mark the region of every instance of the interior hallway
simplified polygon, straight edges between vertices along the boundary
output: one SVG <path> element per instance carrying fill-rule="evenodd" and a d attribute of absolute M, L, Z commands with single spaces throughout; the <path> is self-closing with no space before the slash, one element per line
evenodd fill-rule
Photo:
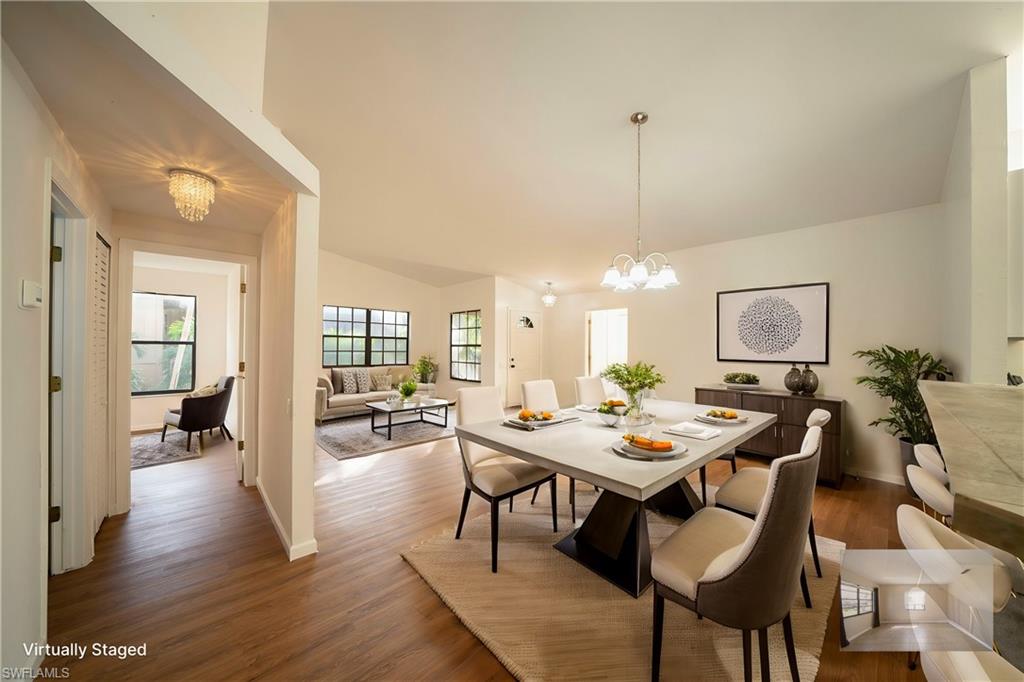
<path fill-rule="evenodd" d="M 234 481 L 233 443 L 207 448 L 202 458 L 133 472 L 134 510 L 106 521 L 98 536 L 96 560 L 84 569 L 50 579 L 50 642 L 149 643 L 146 658 L 123 662 L 112 659 L 50 660 L 45 665 L 70 666 L 72 678 L 113 679 L 130 675 L 137 678 L 272 679 L 276 678 L 505 680 L 511 676 L 400 557 L 399 552 L 418 541 L 454 526 L 464 485 L 454 438 L 341 462 L 318 450 L 316 457 L 317 490 L 316 513 L 320 553 L 288 564 L 256 490 L 243 488 Z M 848 477 L 841 491 L 817 488 L 814 519 L 819 534 L 845 540 L 849 547 L 900 547 L 893 510 L 909 499 L 901 486 Z M 922 680 L 921 670 L 910 672 L 903 654 L 838 652 L 838 602 L 833 604 L 818 680 Z M 728 462 L 711 463 L 708 480 L 717 485 L 728 476 Z M 474 498 L 469 514 L 485 513 L 485 503 Z M 568 505 L 560 504 L 568 526 Z"/>

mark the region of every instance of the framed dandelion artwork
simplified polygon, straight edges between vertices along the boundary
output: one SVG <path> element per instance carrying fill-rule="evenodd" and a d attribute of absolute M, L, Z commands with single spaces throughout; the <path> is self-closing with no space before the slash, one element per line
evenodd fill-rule
<path fill-rule="evenodd" d="M 812 283 L 806 284 L 717 292 L 717 360 L 722 361 L 799 363 L 829 364 L 829 283 Z"/>

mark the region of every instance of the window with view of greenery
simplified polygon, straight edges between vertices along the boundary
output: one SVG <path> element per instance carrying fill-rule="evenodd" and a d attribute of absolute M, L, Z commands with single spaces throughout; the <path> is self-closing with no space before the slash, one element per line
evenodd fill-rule
<path fill-rule="evenodd" d="M 482 343 L 480 310 L 465 311 L 450 313 L 450 378 L 454 380 L 480 382 L 481 350 Z"/>
<path fill-rule="evenodd" d="M 131 388 L 133 395 L 167 394 L 193 391 L 195 386 L 196 296 L 143 292 L 132 292 L 132 327 Z"/>
<path fill-rule="evenodd" d="M 841 584 L 841 604 L 843 617 L 850 617 L 870 613 L 873 611 L 873 590 L 851 583 L 843 581 Z"/>
<path fill-rule="evenodd" d="M 410 332 L 410 314 L 406 311 L 358 308 L 324 305 L 323 309 L 322 352 L 322 367 L 374 366 L 408 365 L 408 348 Z"/>

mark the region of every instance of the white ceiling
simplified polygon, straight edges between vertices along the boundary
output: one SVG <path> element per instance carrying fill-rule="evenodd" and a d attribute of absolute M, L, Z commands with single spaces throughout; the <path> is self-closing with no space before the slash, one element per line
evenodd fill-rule
<path fill-rule="evenodd" d="M 185 222 L 177 213 L 168 192 L 167 170 L 179 166 L 197 169 L 214 177 L 218 183 L 216 199 L 202 225 L 259 234 L 285 198 L 288 191 L 235 148 L 215 134 L 200 115 L 199 104 L 184 102 L 161 88 L 155 75 L 160 67 L 84 3 L 2 3 L 3 39 L 11 48 L 113 208 Z"/>
<path fill-rule="evenodd" d="M 133 267 L 153 268 L 181 272 L 192 272 L 196 273 L 228 276 L 236 272 L 240 272 L 241 264 L 222 261 L 216 261 L 166 254 L 139 251 L 135 251 L 133 258 Z"/>
<path fill-rule="evenodd" d="M 630 249 L 634 220 L 634 133 L 627 116 L 640 108 L 652 116 L 643 131 L 645 249 L 664 251 L 876 214 L 936 202 L 940 194 L 966 70 L 1009 53 L 1021 44 L 1021 4 L 943 3 L 499 4 L 271 3 L 263 111 L 321 169 L 321 243 L 324 248 L 439 285 L 470 278 L 477 273 L 503 275 L 537 288 L 549 278 L 560 292 L 593 288 L 612 254 Z"/>

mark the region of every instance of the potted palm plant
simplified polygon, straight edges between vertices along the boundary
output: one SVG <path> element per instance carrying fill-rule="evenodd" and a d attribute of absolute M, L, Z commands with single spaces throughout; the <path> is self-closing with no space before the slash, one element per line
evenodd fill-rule
<path fill-rule="evenodd" d="M 856 379 L 857 384 L 866 386 L 878 395 L 891 401 L 889 413 L 869 423 L 873 426 L 882 426 L 891 434 L 899 439 L 905 485 L 908 491 L 913 494 L 905 475 L 907 465 L 914 463 L 913 445 L 920 443 L 936 444 L 936 438 L 922 397 L 916 384 L 919 380 L 949 375 L 949 371 L 942 361 L 928 353 L 921 353 L 919 349 L 902 350 L 886 344 L 880 348 L 856 351 L 853 356 L 866 359 L 867 365 L 877 373 L 872 376 L 861 376 Z"/>
<path fill-rule="evenodd" d="M 632 365 L 624 363 L 614 363 L 605 368 L 601 376 L 617 386 L 627 394 L 627 408 L 625 416 L 625 423 L 629 426 L 636 426 L 648 423 L 643 412 L 643 400 L 645 391 L 652 389 L 665 382 L 663 375 L 655 369 L 654 365 L 638 362 Z"/>
<path fill-rule="evenodd" d="M 417 360 L 412 368 L 413 376 L 418 379 L 421 383 L 434 383 L 438 366 L 433 357 L 429 354 L 423 354 Z"/>

